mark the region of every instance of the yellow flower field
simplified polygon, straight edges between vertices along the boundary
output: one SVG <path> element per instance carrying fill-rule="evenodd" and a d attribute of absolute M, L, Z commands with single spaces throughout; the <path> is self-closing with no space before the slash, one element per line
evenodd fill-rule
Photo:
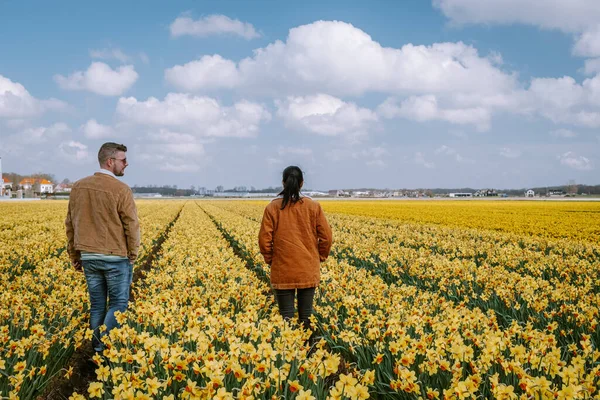
<path fill-rule="evenodd" d="M 476 229 L 514 233 L 524 236 L 532 235 L 550 238 L 559 238 L 574 239 L 598 243 L 600 239 L 600 202 L 528 201 L 493 201 L 485 200 L 445 201 L 358 201 L 354 202 L 332 201 L 323 202 L 323 207 L 326 212 L 365 216 L 425 224 L 436 224 Z"/>
<path fill-rule="evenodd" d="M 152 267 L 134 285 L 135 301 L 120 319 L 122 325 L 107 337 L 105 359 L 97 358 L 96 378 L 83 393 L 66 393 L 69 398 L 233 399 L 355 399 L 378 398 L 419 399 L 581 399 L 600 398 L 600 350 L 600 273 L 600 203 L 479 201 L 322 201 L 335 237 L 330 258 L 322 266 L 322 280 L 315 299 L 313 325 L 321 339 L 311 348 L 307 341 L 309 333 L 282 321 L 269 288 L 269 268 L 258 251 L 257 235 L 266 201 L 149 201 L 137 202 L 142 226 L 143 257 L 154 250 Z M 85 280 L 68 265 L 63 224 L 67 202 L 49 202 L 0 204 L 0 268 L 2 309 L 0 313 L 0 397 L 31 399 L 40 394 L 56 374 L 68 373 L 63 366 L 89 335 Z M 167 238 L 160 249 L 152 249 L 162 234 Z"/>
<path fill-rule="evenodd" d="M 0 203 L 2 249 L 0 255 L 0 372 L 0 396 L 15 398 L 34 398 L 62 368 L 74 351 L 80 347 L 87 334 L 88 295 L 83 274 L 72 269 L 66 251 L 66 240 L 64 224 L 68 202 L 37 202 L 33 203 Z M 143 230 L 140 256 L 141 260 L 169 222 L 173 220 L 183 203 L 142 202 L 138 205 L 141 226 Z"/>

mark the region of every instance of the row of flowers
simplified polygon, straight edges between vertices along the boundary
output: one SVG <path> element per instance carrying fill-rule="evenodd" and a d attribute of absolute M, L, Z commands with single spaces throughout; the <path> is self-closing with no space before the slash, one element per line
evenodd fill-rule
<path fill-rule="evenodd" d="M 5 231 L 0 232 L 4 236 L 3 248 L 9 256 L 3 257 L 0 266 L 1 281 L 0 306 L 0 397 L 27 399 L 35 398 L 57 374 L 61 372 L 75 350 L 80 348 L 90 333 L 88 329 L 88 294 L 83 274 L 71 268 L 67 253 L 56 249 L 64 249 L 66 245 L 64 222 L 68 203 L 62 202 L 1 204 L 3 217 L 2 226 L 6 229 L 17 229 L 14 237 Z M 143 202 L 138 206 L 142 231 L 142 242 L 141 257 L 143 258 L 169 222 L 174 219 L 183 204 L 152 202 Z M 14 269 L 19 264 L 11 261 L 15 254 L 26 258 L 29 268 Z"/>

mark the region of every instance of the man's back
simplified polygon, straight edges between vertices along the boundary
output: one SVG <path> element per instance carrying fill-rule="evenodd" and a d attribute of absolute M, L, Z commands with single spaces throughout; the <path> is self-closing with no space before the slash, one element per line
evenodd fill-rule
<path fill-rule="evenodd" d="M 73 267 L 84 272 L 90 298 L 90 327 L 93 331 L 92 347 L 96 354 L 101 353 L 105 348 L 102 338 L 119 325 L 114 313 L 127 311 L 133 272 L 133 264 L 137 258 L 140 241 L 139 225 L 136 207 L 131 189 L 116 178 L 124 175 L 124 171 L 128 165 L 126 155 L 127 147 L 122 144 L 107 142 L 102 145 L 98 153 L 99 171 L 93 175 L 80 180 L 75 183 L 71 192 L 65 225 L 68 239 L 68 251 Z"/>
<path fill-rule="evenodd" d="M 112 176 L 98 172 L 93 175 L 82 179 L 74 184 L 70 197 L 67 219 L 67 231 L 69 235 L 69 224 L 72 228 L 73 246 L 72 251 L 96 253 L 122 256 L 134 261 L 137 256 L 139 244 L 139 224 L 137 216 L 137 211 L 131 190 L 128 186 Z"/>

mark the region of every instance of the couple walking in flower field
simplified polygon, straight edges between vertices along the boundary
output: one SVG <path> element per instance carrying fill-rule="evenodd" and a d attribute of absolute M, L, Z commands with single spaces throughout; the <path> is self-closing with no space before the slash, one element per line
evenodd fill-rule
<path fill-rule="evenodd" d="M 83 271 L 87 284 L 90 302 L 90 327 L 93 331 L 92 346 L 95 353 L 102 353 L 105 348 L 102 337 L 119 324 L 114 313 L 127 311 L 134 264 L 137 258 L 140 244 L 140 229 L 136 206 L 131 189 L 117 178 L 124 175 L 124 170 L 128 165 L 126 155 L 127 147 L 121 144 L 109 142 L 103 144 L 98 153 L 99 170 L 92 175 L 76 182 L 71 192 L 65 225 L 68 241 L 67 249 L 73 268 Z M 283 172 L 283 191 L 265 207 L 258 239 L 260 249 L 265 261 L 271 268 L 271 283 L 280 312 L 284 319 L 291 320 L 295 313 L 295 299 L 297 298 L 299 320 L 305 329 L 309 330 L 315 292 L 320 280 L 320 264 L 328 257 L 332 243 L 332 232 L 320 205 L 300 192 L 304 181 L 303 172 L 297 166 L 289 166 Z"/>

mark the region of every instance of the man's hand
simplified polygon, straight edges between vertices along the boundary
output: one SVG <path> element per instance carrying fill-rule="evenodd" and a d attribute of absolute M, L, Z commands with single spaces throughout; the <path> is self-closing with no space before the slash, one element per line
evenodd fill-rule
<path fill-rule="evenodd" d="M 83 271 L 82 264 L 81 260 L 72 260 L 71 263 L 73 267 L 76 271 Z"/>

